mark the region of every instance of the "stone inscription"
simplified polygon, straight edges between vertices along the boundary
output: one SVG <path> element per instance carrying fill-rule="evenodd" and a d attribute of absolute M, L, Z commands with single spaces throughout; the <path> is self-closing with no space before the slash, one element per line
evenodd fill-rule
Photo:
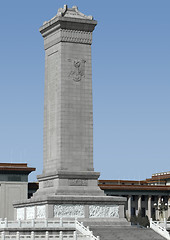
<path fill-rule="evenodd" d="M 89 217 L 93 218 L 94 216 L 94 218 L 103 217 L 118 218 L 119 218 L 119 206 L 115 205 L 116 206 L 100 205 L 90 205 L 89 208 Z"/>
<path fill-rule="evenodd" d="M 53 187 L 53 180 L 47 180 L 43 182 L 43 186 L 44 188 Z"/>
<path fill-rule="evenodd" d="M 69 185 L 72 186 L 88 186 L 88 182 L 87 179 L 69 179 Z"/>
<path fill-rule="evenodd" d="M 61 205 L 54 205 L 54 217 L 84 217 L 84 206 L 82 205 L 71 205 L 63 204 Z"/>
<path fill-rule="evenodd" d="M 37 206 L 37 216 L 38 220 L 40 218 L 45 218 L 46 214 L 45 213 L 45 205 L 41 205 L 43 206 Z"/>
<path fill-rule="evenodd" d="M 24 212 L 24 208 L 17 208 L 17 220 L 24 220 L 25 216 Z"/>
<path fill-rule="evenodd" d="M 74 59 L 68 59 L 69 62 L 71 62 L 71 68 L 72 68 L 69 74 L 69 76 L 73 81 L 78 82 L 82 80 L 83 77 L 84 79 L 85 75 L 85 62 L 87 61 L 83 60 Z"/>

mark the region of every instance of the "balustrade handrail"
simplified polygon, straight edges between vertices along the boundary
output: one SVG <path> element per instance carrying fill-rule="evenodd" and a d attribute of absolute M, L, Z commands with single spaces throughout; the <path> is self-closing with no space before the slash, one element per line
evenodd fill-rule
<path fill-rule="evenodd" d="M 91 237 L 89 238 L 95 240 L 100 240 L 100 237 L 99 236 L 95 237 L 93 234 L 93 232 L 89 230 L 89 227 L 85 227 L 82 222 L 81 224 L 79 221 L 75 220 L 76 230 L 80 231 L 83 235 Z"/>
<path fill-rule="evenodd" d="M 152 218 L 150 221 L 150 228 L 152 229 L 159 234 L 168 240 L 170 240 L 170 236 L 168 231 L 166 230 L 167 222 L 165 221 L 152 221 Z M 161 223 L 165 224 L 162 226 L 159 224 Z"/>
<path fill-rule="evenodd" d="M 59 218 L 61 219 L 54 219 L 56 220 L 48 219 L 37 219 L 25 220 L 9 221 L 6 219 L 2 221 L 0 221 L 0 229 L 3 228 L 13 228 L 20 227 L 18 228 L 29 227 L 34 228 L 39 227 L 37 228 L 42 228 L 46 227 L 46 228 L 55 226 L 56 227 L 60 228 L 61 227 L 75 227 L 75 220 L 65 219 Z"/>
<path fill-rule="evenodd" d="M 34 234 L 34 229 L 37 228 L 43 228 L 45 227 L 47 229 L 53 227 L 53 228 L 58 229 L 56 228 L 62 229 L 62 227 L 72 228 L 78 231 L 83 235 L 86 237 L 91 240 L 100 240 L 99 236 L 95 237 L 93 234 L 93 232 L 89 230 L 89 227 L 85 227 L 83 224 L 83 223 L 78 222 L 77 219 L 71 219 L 73 220 L 68 219 L 64 219 L 60 218 L 61 219 L 54 219 L 56 220 L 50 219 L 40 219 L 42 220 L 36 219 L 28 220 L 8 221 L 6 218 L 4 221 L 0 221 L 0 229 L 16 228 L 20 229 L 25 228 L 31 228 L 32 230 L 32 234 Z M 10 236 L 6 235 L 5 233 L 5 236 L 2 229 L 1 236 L 1 240 L 5 240 L 5 237 L 9 239 Z M 15 236 L 17 240 L 18 239 L 25 238 L 23 234 L 23 236 L 18 233 L 17 231 Z M 73 237 L 74 240 L 78 239 L 76 238 L 77 234 L 75 230 Z M 49 234 L 47 234 L 46 239 L 49 239 Z M 28 235 L 27 237 L 32 239 L 31 235 Z M 58 238 L 62 240 L 64 238 L 61 236 Z M 60 231 L 60 235 L 63 235 L 62 232 L 63 231 Z"/>
<path fill-rule="evenodd" d="M 4 233 L 6 232 L 1 232 L 0 237 L 1 240 L 6 240 L 10 239 L 14 240 L 14 239 L 18 240 L 27 239 L 25 240 L 29 239 L 33 240 L 34 238 L 34 240 L 39 239 L 49 240 L 50 239 L 57 239 L 62 240 L 66 238 L 68 238 L 72 240 L 76 240 L 77 239 L 76 236 L 75 232 L 72 234 L 65 234 L 61 231 L 56 235 L 57 234 L 52 235 L 47 231 L 46 230 L 45 235 L 36 235 L 34 231 L 32 231 L 29 235 L 27 234 L 28 235 L 23 235 L 18 232 L 15 233 L 17 234 L 14 234 L 10 235 Z"/>

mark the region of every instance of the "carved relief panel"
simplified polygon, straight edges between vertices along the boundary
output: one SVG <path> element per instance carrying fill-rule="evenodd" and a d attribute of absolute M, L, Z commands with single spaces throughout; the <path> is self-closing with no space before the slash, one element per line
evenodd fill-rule
<path fill-rule="evenodd" d="M 62 205 L 54 205 L 54 217 L 84 217 L 84 206 L 82 205 L 76 205 L 62 204 L 64 205 L 60 204 Z"/>
<path fill-rule="evenodd" d="M 68 60 L 71 64 L 71 71 L 70 71 L 68 76 L 69 76 L 70 79 L 76 82 L 80 82 L 85 76 L 85 63 L 86 61 L 82 59 L 68 59 Z"/>
<path fill-rule="evenodd" d="M 115 205 L 116 206 L 102 205 L 90 205 L 89 208 L 89 217 L 93 218 L 102 217 L 118 218 L 119 218 L 119 206 Z"/>

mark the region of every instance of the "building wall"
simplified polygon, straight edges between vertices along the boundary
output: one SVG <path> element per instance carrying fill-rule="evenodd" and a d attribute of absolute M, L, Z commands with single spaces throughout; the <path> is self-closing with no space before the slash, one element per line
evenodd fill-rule
<path fill-rule="evenodd" d="M 142 216 L 148 216 L 149 220 L 151 218 L 153 218 L 153 220 L 160 220 L 161 217 L 160 216 L 159 212 L 155 206 L 154 204 L 156 203 L 157 205 L 157 207 L 163 197 L 164 202 L 168 203 L 169 202 L 170 202 L 169 194 L 167 193 L 165 193 L 163 194 L 154 192 L 156 193 L 151 192 L 147 193 L 145 192 L 141 193 L 135 192 L 137 193 L 131 193 L 126 191 L 122 192 L 117 192 L 113 190 L 104 190 L 105 194 L 109 196 L 122 196 L 127 198 L 127 201 L 125 205 L 125 215 L 128 220 L 130 220 L 132 216 L 137 216 L 140 210 L 141 210 Z M 168 210 L 164 211 L 163 217 L 164 217 L 168 218 L 170 215 L 170 204 L 168 204 Z"/>
<path fill-rule="evenodd" d="M 10 182 L 0 181 L 0 218 L 6 218 L 9 220 L 13 220 L 14 218 L 14 213 L 13 202 L 15 201 L 27 199 L 28 191 L 28 183 L 26 182 Z"/>

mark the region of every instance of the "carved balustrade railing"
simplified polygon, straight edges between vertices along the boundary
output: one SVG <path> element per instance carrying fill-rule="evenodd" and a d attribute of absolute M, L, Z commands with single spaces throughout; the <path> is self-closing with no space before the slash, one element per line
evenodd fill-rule
<path fill-rule="evenodd" d="M 61 240 L 78 240 L 76 232 L 75 232 L 72 234 L 66 234 L 62 232 L 64 231 L 60 231 L 58 235 L 54 234 L 52 235 L 47 231 L 46 230 L 45 235 L 36 235 L 34 231 L 31 232 L 31 234 L 21 235 L 19 231 L 17 231 L 16 234 L 8 235 L 4 233 L 6 232 L 1 232 L 0 237 L 1 240 L 43 240 Z"/>
<path fill-rule="evenodd" d="M 78 219 L 65 219 L 59 218 L 61 219 L 51 220 L 47 219 L 41 220 L 26 220 L 10 221 L 6 220 L 8 219 L 0 220 L 0 240 L 43 240 L 41 239 L 48 240 L 100 240 L 99 236 L 95 237 L 92 231 L 90 231 L 89 227 L 85 227 L 81 221 L 81 223 L 76 220 Z M 20 230 L 21 229 L 22 231 L 22 228 L 27 229 L 31 229 L 31 234 L 29 234 L 21 235 L 19 231 L 15 231 L 16 229 Z M 47 231 L 42 235 L 36 235 L 35 229 L 42 229 L 43 231 L 44 227 Z M 49 234 L 48 228 L 50 229 L 54 228 L 56 232 L 58 228 L 58 234 Z M 15 234 L 8 234 L 4 231 L 9 229 L 15 229 L 11 231 L 15 232 Z M 71 233 L 65 232 L 71 229 Z M 63 229 L 62 231 L 60 230 Z"/>
<path fill-rule="evenodd" d="M 83 234 L 83 236 L 87 236 L 87 238 L 89 238 L 91 240 L 100 240 L 100 237 L 99 236 L 95 237 L 93 234 L 93 232 L 89 230 L 89 227 L 85 227 L 81 221 L 81 223 L 76 220 L 75 219 L 76 229 L 77 230 Z"/>
<path fill-rule="evenodd" d="M 168 231 L 166 230 L 170 227 L 167 226 L 170 226 L 170 222 L 165 220 L 163 221 L 153 221 L 151 218 L 150 223 L 150 228 L 152 229 L 159 234 L 165 238 L 165 239 L 170 240 L 170 235 Z"/>
<path fill-rule="evenodd" d="M 47 228 L 56 227 L 54 228 L 66 227 L 70 227 L 75 228 L 75 221 L 74 219 L 70 220 L 61 218 L 60 219 L 52 220 L 46 219 L 38 220 L 36 219 L 26 220 L 8 221 L 7 219 L 1 220 L 0 221 L 0 229 L 5 228 L 45 228 L 43 227 Z"/>

